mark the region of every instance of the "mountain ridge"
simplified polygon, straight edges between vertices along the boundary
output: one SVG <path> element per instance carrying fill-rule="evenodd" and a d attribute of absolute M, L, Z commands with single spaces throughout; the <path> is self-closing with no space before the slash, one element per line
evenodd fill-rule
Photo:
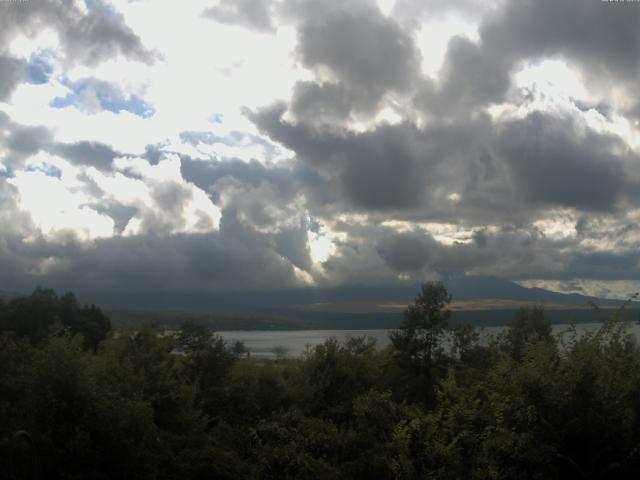
<path fill-rule="evenodd" d="M 156 292 L 144 292 L 116 295 L 98 295 L 78 294 L 82 298 L 100 305 L 116 307 L 204 310 L 226 312 L 253 312 L 272 309 L 297 308 L 306 305 L 325 303 L 354 302 L 412 303 L 419 291 L 421 284 L 408 284 L 404 285 L 354 285 L 338 287 L 313 287 L 272 290 L 212 292 L 213 293 Z M 556 303 L 578 305 L 596 304 L 602 306 L 614 306 L 624 304 L 623 300 L 607 299 L 573 293 L 566 294 L 535 287 L 525 287 L 504 278 L 488 276 L 463 276 L 443 279 L 443 283 L 454 300 L 492 299 L 522 301 L 533 303 Z"/>

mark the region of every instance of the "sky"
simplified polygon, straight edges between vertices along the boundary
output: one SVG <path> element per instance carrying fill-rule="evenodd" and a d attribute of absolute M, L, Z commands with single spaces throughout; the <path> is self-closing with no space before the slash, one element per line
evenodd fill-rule
<path fill-rule="evenodd" d="M 640 289 L 640 2 L 585 0 L 346 0 L 188 0 L 0 0 L 0 291 L 28 291 L 39 285 L 65 290 L 117 294 L 143 292 L 206 292 L 412 283 L 460 275 L 493 275 L 558 291 L 624 298 Z"/>

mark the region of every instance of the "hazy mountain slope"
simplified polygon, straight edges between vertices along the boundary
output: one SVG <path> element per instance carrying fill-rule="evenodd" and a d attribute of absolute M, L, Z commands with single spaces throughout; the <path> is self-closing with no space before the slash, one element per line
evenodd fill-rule
<path fill-rule="evenodd" d="M 368 286 L 354 286 L 330 288 L 311 288 L 265 291 L 241 292 L 235 291 L 206 294 L 200 293 L 195 294 L 164 292 L 133 293 L 129 295 L 111 296 L 80 294 L 86 300 L 106 306 L 136 308 L 171 309 L 201 310 L 227 312 L 250 311 L 296 308 L 307 305 L 352 302 L 369 302 L 403 304 L 411 303 L 419 291 L 419 285 Z M 591 302 L 604 306 L 621 304 L 620 300 L 610 300 L 573 294 L 564 294 L 537 288 L 527 288 L 505 279 L 487 276 L 450 277 L 443 282 L 455 300 L 492 299 L 513 300 L 531 302 L 561 303 L 575 305 L 585 305 Z"/>

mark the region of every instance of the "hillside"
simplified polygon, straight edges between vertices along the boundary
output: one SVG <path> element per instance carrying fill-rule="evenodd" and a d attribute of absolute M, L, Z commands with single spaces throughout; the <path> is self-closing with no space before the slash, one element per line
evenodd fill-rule
<path fill-rule="evenodd" d="M 331 288 L 312 288 L 246 292 L 234 291 L 207 294 L 201 293 L 150 292 L 117 296 L 83 295 L 83 299 L 103 305 L 117 320 L 121 318 L 133 321 L 144 318 L 154 318 L 164 323 L 175 323 L 175 318 L 189 318 L 201 320 L 218 330 L 249 329 L 348 328 L 393 328 L 397 325 L 407 304 L 411 303 L 419 289 L 419 284 L 403 285 L 352 286 Z M 613 308 L 622 304 L 620 300 L 603 299 L 575 294 L 564 294 L 539 288 L 526 288 L 506 279 L 484 276 L 450 277 L 443 282 L 453 298 L 451 308 L 454 312 L 453 322 L 469 322 L 479 325 L 502 325 L 508 322 L 519 308 L 543 304 L 553 322 L 564 322 L 574 319 L 587 322 L 604 320 Z M 602 311 L 593 311 L 593 304 L 601 307 Z"/>

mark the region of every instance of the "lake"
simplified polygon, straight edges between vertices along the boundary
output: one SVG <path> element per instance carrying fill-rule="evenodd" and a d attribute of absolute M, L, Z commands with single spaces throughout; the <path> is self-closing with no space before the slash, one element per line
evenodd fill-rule
<path fill-rule="evenodd" d="M 294 330 L 272 331 L 224 331 L 218 332 L 227 341 L 242 340 L 252 357 L 265 358 L 276 358 L 275 350 L 281 348 L 286 356 L 293 357 L 302 356 L 306 349 L 321 344 L 330 337 L 335 337 L 341 342 L 350 337 L 366 336 L 376 339 L 377 348 L 385 348 L 389 343 L 388 330 L 378 329 L 371 329 L 367 330 Z M 503 331 L 506 327 L 502 326 L 480 328 L 481 338 L 488 338 Z M 576 325 L 577 331 L 582 332 L 593 331 L 600 327 L 602 323 L 585 323 Z M 628 324 L 629 331 L 640 339 L 640 325 L 636 322 Z M 571 326 L 567 324 L 555 324 L 552 328 L 555 335 L 567 330 Z"/>

